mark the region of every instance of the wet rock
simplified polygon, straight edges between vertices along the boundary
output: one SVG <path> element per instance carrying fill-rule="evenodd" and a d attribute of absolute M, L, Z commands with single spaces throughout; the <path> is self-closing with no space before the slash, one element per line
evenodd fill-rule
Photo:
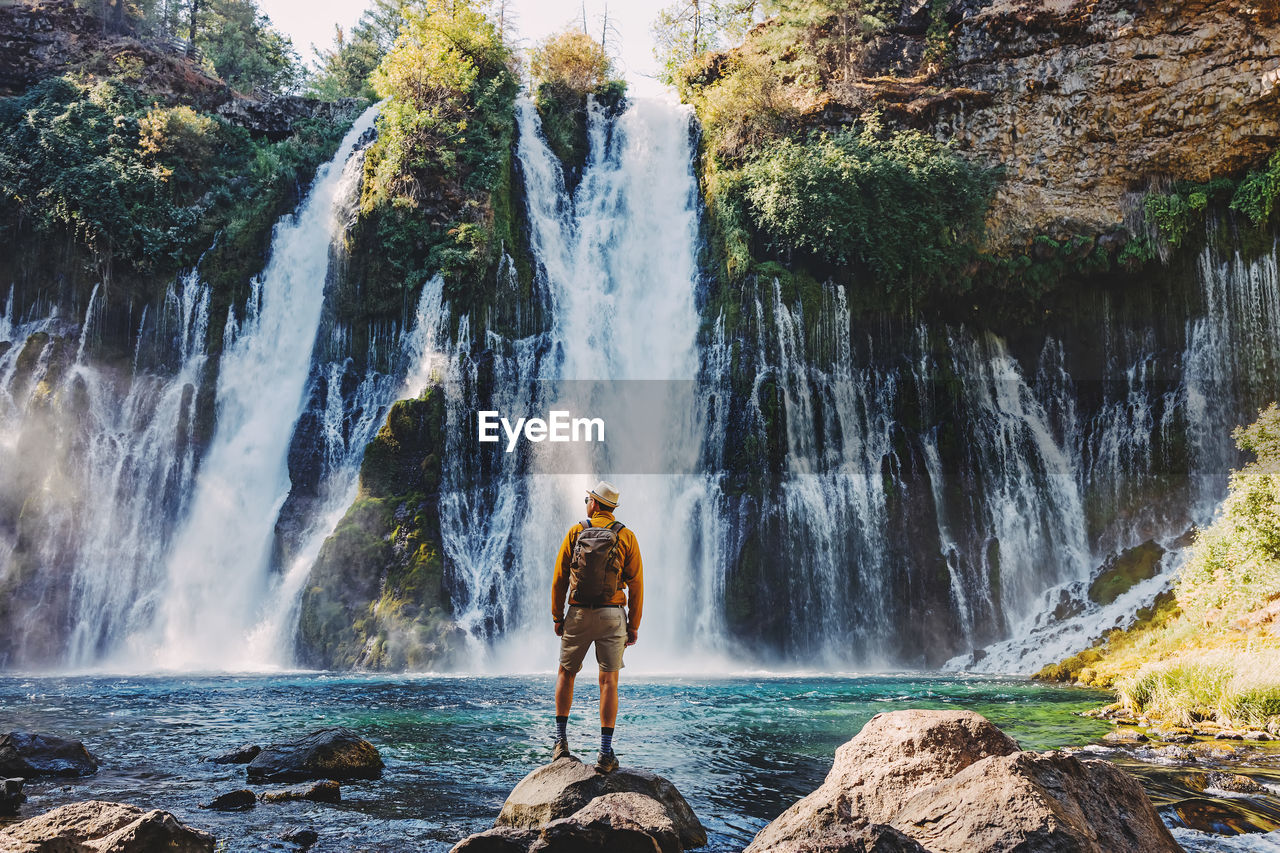
<path fill-rule="evenodd" d="M 682 847 L 679 834 L 664 805 L 651 797 L 635 793 L 611 793 L 595 798 L 586 806 L 569 817 L 553 820 L 544 827 L 536 847 L 540 851 L 575 851 L 598 850 L 613 853 L 680 853 Z"/>
<path fill-rule="evenodd" d="M 1206 783 L 1207 787 L 1229 792 L 1243 794 L 1265 794 L 1269 791 L 1260 784 L 1247 776 L 1236 774 L 1217 772 L 1212 772 L 1207 775 Z"/>
<path fill-rule="evenodd" d="M 932 853 L 999 853 L 1016 849 L 1028 853 L 1073 850 L 1112 853 L 1180 853 L 1182 848 L 1176 843 L 1137 780 L 1101 759 L 1083 761 L 1061 752 L 1041 753 L 1021 752 L 979 761 L 948 780 L 918 793 L 905 804 L 890 824 L 918 841 Z"/>
<path fill-rule="evenodd" d="M 30 779 L 43 776 L 60 777 L 90 776 L 98 771 L 98 763 L 81 742 L 52 736 L 17 731 L 0 736 L 0 776 L 10 776 Z"/>
<path fill-rule="evenodd" d="M 1017 743 L 980 715 L 967 711 L 908 710 L 875 715 L 856 736 L 837 750 L 834 765 L 821 787 L 792 806 L 759 833 L 747 849 L 748 853 L 771 851 L 805 851 L 824 849 L 828 840 L 872 824 L 889 824 L 907 799 L 919 791 L 951 777 L 977 761 L 1018 751 Z"/>
<path fill-rule="evenodd" d="M 993 853 L 1016 850 L 1026 853 L 1048 853 L 1067 850 L 1094 853 L 1171 853 L 1180 850 L 1137 781 L 1106 761 L 1082 760 L 1062 752 L 1039 754 L 1019 751 L 1017 744 L 976 713 L 947 711 L 906 711 L 876 715 L 853 740 L 838 749 L 835 764 L 823 785 L 762 830 L 747 849 L 747 853 L 816 853 L 820 851 L 926 850 L 930 853 Z M 873 839 L 858 833 L 885 823 L 919 847 L 902 846 L 907 842 L 883 833 Z"/>
<path fill-rule="evenodd" d="M 1175 727 L 1155 727 L 1150 729 L 1147 733 L 1151 739 L 1168 743 L 1179 744 L 1192 743 L 1195 739 L 1190 729 Z"/>
<path fill-rule="evenodd" d="M 245 744 L 237 748 L 209 758 L 210 762 L 217 764 L 248 764 L 263 750 L 259 745 Z"/>
<path fill-rule="evenodd" d="M 1245 740 L 1254 741 L 1267 741 L 1271 740 L 1271 736 L 1266 731 L 1260 730 L 1251 730 L 1244 732 L 1243 737 Z"/>
<path fill-rule="evenodd" d="M 309 829 L 297 829 L 287 831 L 281 835 L 282 840 L 298 845 L 301 849 L 305 850 L 316 844 L 319 836 L 316 831 Z"/>
<path fill-rule="evenodd" d="M 199 808 L 222 811 L 246 811 L 253 808 L 257 802 L 257 798 L 252 791 L 245 789 L 240 789 L 221 794 L 208 803 L 200 804 Z"/>
<path fill-rule="evenodd" d="M 262 801 L 270 803 L 303 800 L 319 802 L 336 803 L 341 801 L 340 784 L 332 780 L 325 780 L 314 784 L 293 786 L 288 788 L 271 790 L 263 792 L 260 797 Z"/>
<path fill-rule="evenodd" d="M 375 779 L 381 776 L 383 763 L 377 749 L 348 729 L 340 726 L 316 731 L 295 741 L 266 746 L 248 765 L 247 771 L 249 780 L 268 781 L 298 781 L 314 779 Z"/>
<path fill-rule="evenodd" d="M 1165 818 L 1172 825 L 1220 835 L 1233 835 L 1266 831 L 1271 828 L 1254 822 L 1245 812 L 1229 803 L 1205 798 L 1189 798 L 1170 804 L 1162 809 Z"/>
<path fill-rule="evenodd" d="M 95 850 L 104 853 L 212 853 L 216 841 L 212 835 L 183 825 L 170 813 L 158 810 L 146 811 L 134 805 L 97 801 L 85 801 L 66 805 L 9 827 L 0 833 L 0 849 L 8 853 L 88 853 Z"/>
<path fill-rule="evenodd" d="M 487 831 L 470 836 L 460 842 L 451 849 L 450 853 L 526 853 L 540 838 L 541 834 L 539 830 L 500 826 Z"/>
<path fill-rule="evenodd" d="M 1228 743 L 1215 741 L 1199 741 L 1188 747 L 1198 758 L 1213 761 L 1225 761 L 1234 759 L 1242 752 L 1241 748 L 1232 745 Z"/>
<path fill-rule="evenodd" d="M 1266 730 L 1270 736 L 1280 738 L 1280 716 L 1277 716 L 1268 721 L 1266 728 Z"/>
<path fill-rule="evenodd" d="M 609 774 L 598 773 L 593 766 L 584 764 L 574 757 L 560 759 L 533 771 L 518 784 L 506 801 L 496 822 L 496 826 L 529 829 L 541 829 L 554 820 L 571 816 L 599 797 L 610 794 L 625 793 L 642 794 L 658 802 L 665 810 L 674 827 L 683 848 L 701 847 L 707 843 L 706 832 L 688 804 L 672 783 L 658 775 L 634 768 L 623 767 Z"/>
<path fill-rule="evenodd" d="M 0 816 L 13 816 L 17 814 L 21 805 L 26 799 L 23 789 L 24 780 L 17 778 L 12 779 L 0 779 Z"/>
<path fill-rule="evenodd" d="M 1218 731 L 1214 734 L 1214 738 L 1220 740 L 1243 740 L 1245 736 L 1243 732 L 1234 730 L 1228 730 L 1224 729 Z"/>
<path fill-rule="evenodd" d="M 1109 744 L 1116 745 L 1123 745 L 1143 743 L 1149 739 L 1143 734 L 1135 729 L 1117 729 L 1103 736 L 1103 741 Z"/>
<path fill-rule="evenodd" d="M 1195 755 L 1185 747 L 1177 745 L 1166 745 L 1149 750 L 1150 754 L 1157 759 L 1173 763 L 1194 763 L 1196 760 Z"/>

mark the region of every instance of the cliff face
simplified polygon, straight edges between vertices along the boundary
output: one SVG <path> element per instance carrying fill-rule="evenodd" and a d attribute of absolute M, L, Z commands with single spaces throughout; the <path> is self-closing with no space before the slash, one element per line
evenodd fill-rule
<path fill-rule="evenodd" d="M 988 219 L 988 247 L 998 250 L 1020 246 L 1038 233 L 1056 237 L 1107 232 L 1123 224 L 1148 189 L 1170 180 L 1204 181 L 1258 166 L 1280 143 L 1280 5 L 1272 0 L 1252 5 L 1222 0 L 1154 2 L 1127 0 L 998 0 L 990 3 L 956 0 L 945 12 L 950 28 L 940 71 L 924 67 L 926 4 L 905 2 L 897 26 L 870 45 L 869 64 L 856 81 L 828 93 L 817 108 L 822 124 L 841 123 L 868 109 L 881 109 L 887 118 L 952 140 L 959 151 L 987 165 L 1004 166 L 1004 176 Z"/>

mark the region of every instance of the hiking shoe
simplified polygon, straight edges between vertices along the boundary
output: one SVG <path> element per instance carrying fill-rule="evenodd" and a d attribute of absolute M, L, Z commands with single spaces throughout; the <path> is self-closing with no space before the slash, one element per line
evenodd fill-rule
<path fill-rule="evenodd" d="M 569 746 L 566 740 L 560 739 L 555 742 L 552 757 L 552 761 L 567 757 L 571 757 Z"/>
<path fill-rule="evenodd" d="M 598 760 L 596 766 L 596 770 L 601 773 L 608 774 L 618 769 L 619 763 L 616 754 L 611 751 L 607 753 L 601 752 L 598 756 Z"/>

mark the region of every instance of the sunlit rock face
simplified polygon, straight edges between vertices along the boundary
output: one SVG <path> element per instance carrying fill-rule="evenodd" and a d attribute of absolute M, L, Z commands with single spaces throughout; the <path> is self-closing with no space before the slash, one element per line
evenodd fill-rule
<path fill-rule="evenodd" d="M 987 222 L 991 249 L 1017 248 L 1034 236 L 1099 235 L 1121 226 L 1150 186 L 1171 180 L 1204 181 L 1260 165 L 1280 142 L 1280 10 L 1275 3 L 1189 2 L 958 0 L 945 12 L 950 28 L 942 61 L 926 64 L 928 5 L 907 1 L 896 26 L 871 44 L 866 67 L 852 84 L 826 94 L 812 118 L 824 124 L 842 123 L 869 109 L 881 109 L 887 119 L 951 139 L 961 153 L 1005 171 Z"/>

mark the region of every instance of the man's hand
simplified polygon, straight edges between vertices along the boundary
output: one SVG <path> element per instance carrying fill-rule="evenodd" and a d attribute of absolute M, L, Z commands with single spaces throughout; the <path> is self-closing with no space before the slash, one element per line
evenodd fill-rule
<path fill-rule="evenodd" d="M 563 620 L 552 623 L 554 624 L 554 631 L 556 636 L 562 636 L 564 631 L 564 624 Z"/>
<path fill-rule="evenodd" d="M 631 646 L 636 644 L 638 637 L 638 629 L 627 628 L 627 634 L 626 645 Z"/>

